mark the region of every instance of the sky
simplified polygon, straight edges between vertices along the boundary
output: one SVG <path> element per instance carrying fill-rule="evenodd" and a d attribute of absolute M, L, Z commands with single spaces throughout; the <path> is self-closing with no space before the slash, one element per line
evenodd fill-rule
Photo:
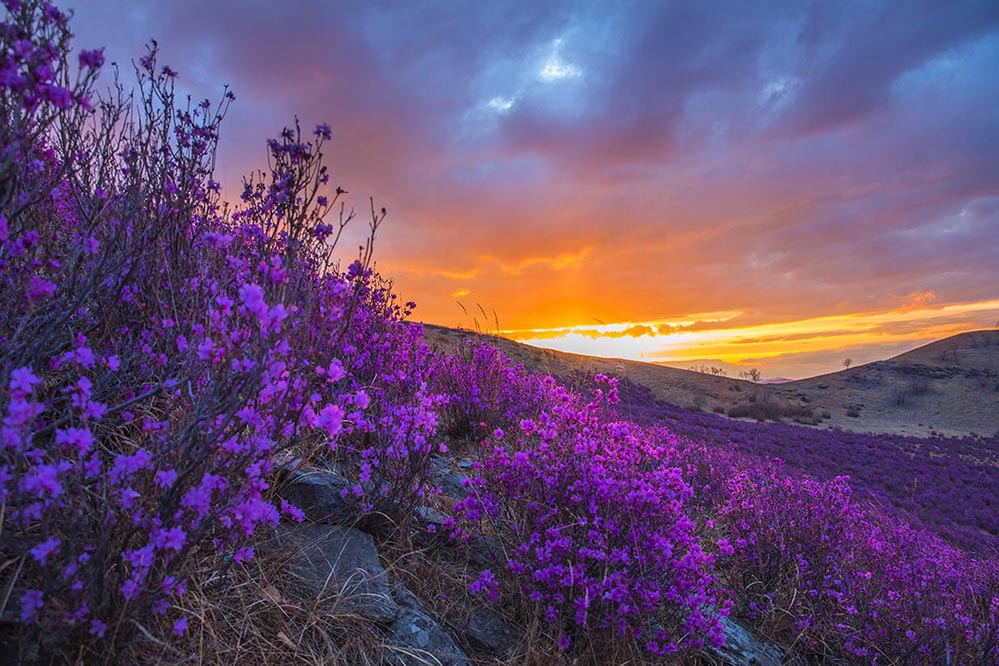
<path fill-rule="evenodd" d="M 390 213 L 375 247 L 378 267 L 405 300 L 416 300 L 415 320 L 495 331 L 527 343 L 581 353 L 687 365 L 718 362 L 735 373 L 754 366 L 766 377 L 805 377 L 836 370 L 847 356 L 857 364 L 880 359 L 955 333 L 999 324 L 999 1 L 684 2 L 382 2 L 77 0 L 73 25 L 78 48 L 100 46 L 127 71 L 151 37 L 160 41 L 161 61 L 180 72 L 179 84 L 197 98 L 218 98 L 227 82 L 237 97 L 223 126 L 218 175 L 228 193 L 239 192 L 242 175 L 266 165 L 265 141 L 294 120 L 330 123 L 334 138 L 326 153 L 335 180 L 362 214 L 370 196 Z M 350 257 L 363 229 L 363 214 L 343 249 Z"/>

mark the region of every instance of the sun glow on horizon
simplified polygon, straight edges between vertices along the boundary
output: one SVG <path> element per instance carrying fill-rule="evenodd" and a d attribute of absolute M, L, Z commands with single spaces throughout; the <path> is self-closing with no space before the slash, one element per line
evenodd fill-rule
<path fill-rule="evenodd" d="M 679 365 L 705 360 L 716 360 L 731 366 L 769 368 L 767 375 L 801 378 L 835 370 L 840 356 L 855 356 L 861 362 L 879 360 L 878 350 L 894 350 L 890 355 L 944 337 L 985 327 L 999 315 L 999 299 L 931 307 L 923 299 L 888 311 L 841 314 L 790 321 L 738 325 L 744 313 L 736 311 L 697 314 L 670 321 L 602 323 L 561 328 L 527 329 L 499 331 L 501 335 L 529 345 L 585 355 Z"/>

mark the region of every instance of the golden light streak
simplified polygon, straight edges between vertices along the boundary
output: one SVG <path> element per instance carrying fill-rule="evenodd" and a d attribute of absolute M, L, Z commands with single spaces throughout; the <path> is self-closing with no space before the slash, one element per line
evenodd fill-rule
<path fill-rule="evenodd" d="M 918 298 L 893 310 L 832 315 L 787 322 L 777 322 L 740 326 L 727 324 L 738 320 L 740 312 L 704 313 L 670 321 L 632 322 L 531 330 L 504 331 L 503 335 L 531 345 L 587 355 L 672 363 L 708 359 L 746 366 L 797 354 L 816 354 L 830 351 L 860 349 L 870 346 L 913 342 L 913 346 L 958 333 L 991 325 L 999 313 L 999 299 L 929 307 L 926 298 Z"/>

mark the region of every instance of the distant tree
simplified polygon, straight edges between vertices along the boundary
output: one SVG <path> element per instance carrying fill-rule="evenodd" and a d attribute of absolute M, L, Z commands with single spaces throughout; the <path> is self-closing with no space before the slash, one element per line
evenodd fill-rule
<path fill-rule="evenodd" d="M 842 361 L 842 364 L 845 369 L 849 369 L 853 363 L 853 362 L 852 358 L 848 357 Z"/>
<path fill-rule="evenodd" d="M 746 371 L 741 372 L 740 375 L 741 378 L 757 383 L 761 380 L 762 374 L 758 369 L 754 368 Z"/>
<path fill-rule="evenodd" d="M 706 364 L 695 364 L 688 367 L 688 370 L 695 372 L 706 374 L 710 374 L 714 376 L 727 376 L 727 372 L 722 368 L 714 366 L 709 366 Z"/>

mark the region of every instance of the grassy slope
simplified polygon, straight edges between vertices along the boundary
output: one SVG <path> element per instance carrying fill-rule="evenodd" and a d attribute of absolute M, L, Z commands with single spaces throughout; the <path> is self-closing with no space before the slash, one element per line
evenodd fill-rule
<path fill-rule="evenodd" d="M 754 384 L 746 381 L 634 361 L 592 357 L 532 347 L 502 338 L 425 324 L 425 334 L 428 342 L 448 349 L 464 338 L 481 337 L 529 369 L 564 376 L 576 371 L 600 372 L 625 378 L 650 388 L 658 399 L 685 407 L 698 407 L 706 411 L 728 410 L 764 401 L 789 414 L 811 409 L 815 418 L 798 420 L 805 425 L 835 427 L 850 431 L 929 436 L 932 432 L 948 436 L 991 435 L 999 431 L 999 390 L 999 331 L 981 331 L 956 335 L 893 358 L 807 379 L 773 385 Z"/>

